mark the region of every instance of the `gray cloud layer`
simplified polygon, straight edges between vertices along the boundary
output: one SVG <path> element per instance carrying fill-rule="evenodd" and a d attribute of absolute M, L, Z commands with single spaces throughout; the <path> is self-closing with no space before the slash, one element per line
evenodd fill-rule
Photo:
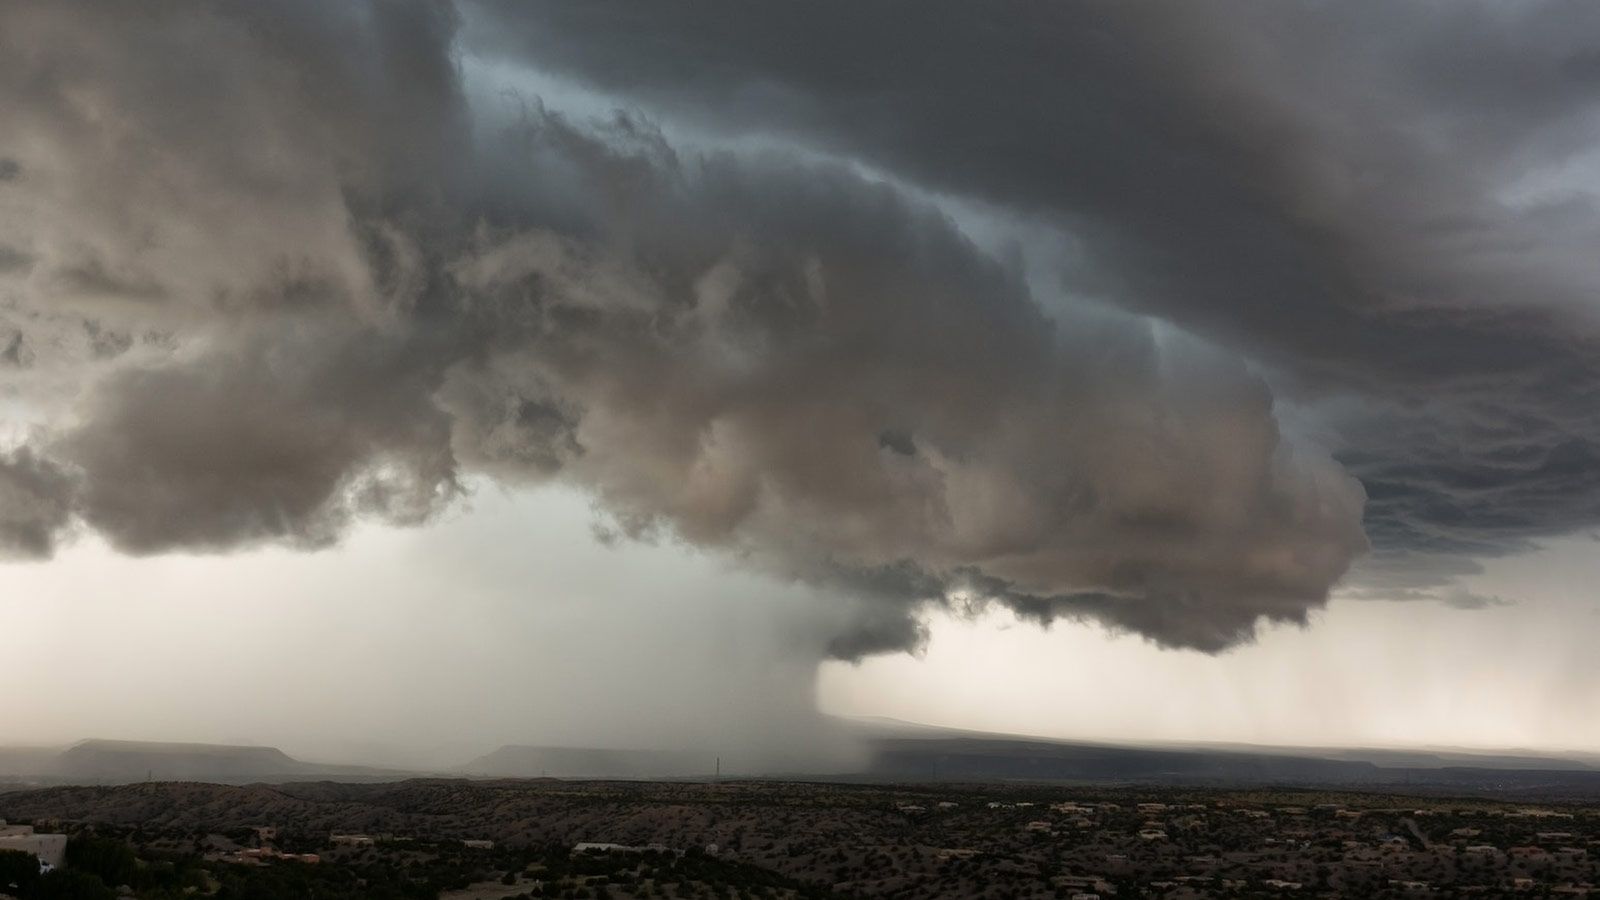
<path fill-rule="evenodd" d="M 922 605 L 1001 603 L 1032 619 L 1091 618 L 1172 645 L 1215 651 L 1249 638 L 1260 619 L 1303 623 L 1373 539 L 1376 583 L 1433 584 L 1469 562 L 1597 519 L 1594 339 L 1580 309 L 1595 274 L 1575 235 L 1594 226 L 1586 199 L 1504 199 L 1513 178 L 1573 150 L 1589 132 L 1586 44 L 1538 13 L 1453 12 L 1446 42 L 1415 14 L 1235 6 L 1216 20 L 1107 7 L 861 4 L 816 6 L 572 4 L 469 5 L 463 23 L 444 5 L 305 3 L 142 8 L 19 2 L 0 12 L 0 110 L 18 126 L 0 141 L 0 250 L 0 355 L 14 373 L 12 394 L 44 427 L 0 462 L 0 540 L 15 554 L 43 556 L 76 519 L 128 552 L 332 543 L 357 516 L 420 523 L 453 501 L 467 475 L 578 484 L 594 496 L 609 534 L 680 539 L 855 597 L 859 612 L 830 645 L 843 658 L 916 645 Z M 771 136 L 770 149 L 732 153 L 677 145 L 635 112 L 592 123 L 546 111 L 535 96 L 468 97 L 461 54 L 565 72 L 712 132 Z M 1070 248 L 1054 274 L 1080 299 L 1044 305 L 1021 261 L 994 256 L 905 183 L 971 198 L 1039 223 Z M 1483 125 L 1482 99 L 1457 95 L 1458 45 L 1484 52 L 1538 102 L 1506 104 L 1522 139 Z M 1322 446 L 1286 435 L 1272 392 L 1306 408 Z M 784 144 L 866 162 L 897 177 L 892 185 Z M 1528 48 L 1554 46 L 1565 61 L 1529 63 Z"/>
<path fill-rule="evenodd" d="M 709 2 L 674 11 L 603 1 L 595 4 L 539 3 L 511 18 L 504 4 L 478 3 L 471 18 L 475 41 L 723 129 L 768 129 L 865 159 L 934 187 L 1043 215 L 1082 247 L 1066 277 L 1087 292 L 1208 334 L 1269 367 L 1278 389 L 1304 403 L 1327 407 L 1328 442 L 1369 491 L 1366 522 L 1379 559 L 1496 554 L 1593 524 L 1600 515 L 1600 368 L 1592 301 L 1600 275 L 1592 252 L 1600 227 L 1591 190 L 1600 162 L 1591 152 L 1600 120 L 1600 13 L 1568 4 L 1207 4 L 918 4 L 809 4 L 804 8 Z"/>

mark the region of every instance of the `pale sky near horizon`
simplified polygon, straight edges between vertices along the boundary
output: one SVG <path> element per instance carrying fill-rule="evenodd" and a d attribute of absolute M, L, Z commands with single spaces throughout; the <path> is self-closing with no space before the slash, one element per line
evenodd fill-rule
<path fill-rule="evenodd" d="M 0 655 L 17 690 L 0 693 L 0 743 L 68 742 L 87 737 L 273 744 L 312 758 L 448 767 L 506 743 L 633 745 L 750 728 L 782 731 L 811 698 L 791 696 L 811 661 L 782 662 L 784 642 L 806 628 L 823 597 L 739 572 L 682 548 L 596 542 L 583 498 L 557 489 L 511 493 L 480 484 L 469 508 L 421 530 L 363 527 L 337 549 L 309 555 L 266 549 L 218 557 L 121 557 L 91 539 L 74 544 L 53 562 L 0 567 Z M 1600 746 L 1600 620 L 1590 587 L 1600 573 L 1585 539 L 1492 565 L 1474 587 L 1521 601 L 1495 610 L 1458 610 L 1440 604 L 1334 600 L 1309 628 L 1271 627 L 1254 643 L 1217 656 L 1165 649 L 1094 625 L 1063 622 L 1043 631 L 999 611 L 974 621 L 936 616 L 926 652 L 820 664 L 815 679 L 816 704 L 823 712 L 1062 738 L 1355 746 L 1445 746 L 1591 751 Z"/>

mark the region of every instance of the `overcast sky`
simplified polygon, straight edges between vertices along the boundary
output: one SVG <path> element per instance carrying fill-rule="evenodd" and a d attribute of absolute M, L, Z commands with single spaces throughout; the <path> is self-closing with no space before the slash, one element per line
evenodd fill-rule
<path fill-rule="evenodd" d="M 1596 748 L 1600 673 L 1581 651 L 1595 635 L 1600 522 L 1600 209 L 1600 9 L 1561 3 L 1220 3 L 704 2 L 70 4 L 22 0 L 0 9 L 0 657 L 28 672 L 32 690 L 0 696 L 1 743 L 95 736 L 274 742 L 315 754 L 435 764 L 510 742 L 725 746 L 750 759 L 842 752 L 817 710 L 1093 738 Z"/>

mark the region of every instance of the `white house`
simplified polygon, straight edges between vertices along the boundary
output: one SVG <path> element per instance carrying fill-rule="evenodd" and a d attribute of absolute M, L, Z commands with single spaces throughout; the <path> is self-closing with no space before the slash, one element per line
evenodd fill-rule
<path fill-rule="evenodd" d="M 27 852 L 35 856 L 46 870 L 57 868 L 64 864 L 67 836 L 63 834 L 37 834 L 31 825 L 9 825 L 0 819 L 0 850 L 13 850 Z"/>

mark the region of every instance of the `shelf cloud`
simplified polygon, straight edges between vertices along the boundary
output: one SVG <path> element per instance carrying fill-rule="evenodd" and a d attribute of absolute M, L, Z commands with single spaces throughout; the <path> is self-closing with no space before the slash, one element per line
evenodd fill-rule
<path fill-rule="evenodd" d="M 841 659 L 917 647 L 928 607 L 1007 607 L 1028 620 L 1087 619 L 1170 646 L 1216 652 L 1250 639 L 1260 621 L 1305 623 L 1343 580 L 1355 593 L 1497 607 L 1454 584 L 1476 561 L 1600 524 L 1600 366 L 1593 312 L 1595 207 L 1570 174 L 1590 166 L 1600 54 L 1572 7 L 1464 5 L 1435 18 L 1383 4 L 1191 7 L 864 3 L 638 5 L 595 0 L 581 4 L 291 3 L 212 6 L 12 3 L 0 18 L 0 250 L 0 364 L 18 420 L 0 457 L 0 545 L 10 557 L 44 557 L 80 529 L 132 554 L 333 545 L 355 520 L 422 524 L 460 500 L 471 477 L 575 486 L 592 498 L 603 539 L 680 541 L 855 601 L 827 651 Z M 484 64 L 526 69 L 613 99 L 591 114 L 559 109 L 533 91 L 480 91 L 465 73 Z M 1015 224 L 1000 246 L 976 233 L 963 208 Z"/>

